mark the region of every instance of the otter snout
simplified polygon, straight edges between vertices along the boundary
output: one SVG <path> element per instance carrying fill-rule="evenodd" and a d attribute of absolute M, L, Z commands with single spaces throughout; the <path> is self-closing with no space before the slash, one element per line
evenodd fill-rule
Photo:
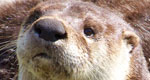
<path fill-rule="evenodd" d="M 62 22 L 55 19 L 41 19 L 37 21 L 33 24 L 33 29 L 31 30 L 33 30 L 35 35 L 39 37 L 40 39 L 44 39 L 45 41 L 49 41 L 54 42 L 58 40 L 67 38 L 67 36 L 66 31 Z"/>

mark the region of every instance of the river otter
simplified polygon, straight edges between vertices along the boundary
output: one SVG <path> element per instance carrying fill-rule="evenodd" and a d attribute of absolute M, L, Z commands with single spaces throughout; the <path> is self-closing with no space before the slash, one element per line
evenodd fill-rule
<path fill-rule="evenodd" d="M 29 5 L 24 5 L 27 11 L 32 8 L 29 12 L 24 14 L 29 16 L 25 17 L 21 17 L 24 15 L 20 14 L 22 16 L 13 21 L 18 21 L 20 26 L 21 22 L 22 23 L 21 28 L 20 32 L 18 36 L 16 54 L 17 52 L 17 56 L 19 63 L 19 74 L 18 79 L 21 80 L 148 80 L 150 79 L 146 60 L 149 56 L 144 57 L 144 53 L 148 54 L 148 52 L 146 53 L 144 48 L 149 49 L 149 46 L 143 44 L 149 44 L 148 40 L 150 40 L 148 36 L 149 32 L 141 32 L 142 28 L 146 29 L 145 26 L 137 29 L 132 24 L 130 20 L 134 20 L 134 16 L 127 15 L 124 11 L 120 9 L 120 10 L 110 6 L 104 3 L 98 4 L 104 1 L 97 2 L 96 0 L 87 2 L 78 0 L 79 1 L 73 0 L 49 0 L 47 1 L 41 2 L 35 6 L 35 7 L 26 8 Z M 147 36 L 148 39 L 143 38 L 142 36 Z M 22 22 L 22 18 L 26 19 Z M 18 35 L 17 31 L 14 35 Z M 20 1 L 17 5 L 22 3 Z M 20 9 L 19 13 L 23 10 Z M 8 17 L 6 16 L 0 16 L 1 17 Z M 30 0 L 31 2 L 35 0 Z M 20 29 L 15 29 L 18 31 Z"/>

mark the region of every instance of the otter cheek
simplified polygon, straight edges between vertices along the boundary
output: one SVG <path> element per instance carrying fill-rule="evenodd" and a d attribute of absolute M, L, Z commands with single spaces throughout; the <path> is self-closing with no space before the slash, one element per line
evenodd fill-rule
<path fill-rule="evenodd" d="M 25 39 L 24 41 L 25 36 L 24 38 L 25 35 L 21 35 L 23 36 L 21 37 L 17 40 L 17 50 L 16 51 L 18 60 L 20 61 L 18 62 L 23 62 L 21 61 L 27 57 L 23 57 L 27 54 L 25 54 L 27 50 L 26 51 L 25 44 Z"/>
<path fill-rule="evenodd" d="M 39 50 L 37 49 L 36 51 L 36 48 L 35 47 L 33 44 L 34 43 L 39 43 L 34 40 L 34 42 L 33 41 L 31 37 L 33 37 L 30 35 L 32 34 L 28 32 L 30 31 L 26 31 L 26 32 L 19 35 L 22 36 L 18 38 L 17 47 L 17 56 L 19 60 L 21 63 L 24 62 L 28 63 L 28 61 L 32 59 L 32 57 L 35 53 L 34 52 Z M 33 53 L 33 48 L 34 50 L 34 51 Z"/>

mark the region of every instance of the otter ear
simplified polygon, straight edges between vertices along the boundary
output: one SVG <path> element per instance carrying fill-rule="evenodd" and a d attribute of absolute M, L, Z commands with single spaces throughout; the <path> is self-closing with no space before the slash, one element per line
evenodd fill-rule
<path fill-rule="evenodd" d="M 129 31 L 124 31 L 123 34 L 123 38 L 127 43 L 128 46 L 129 44 L 132 48 L 130 52 L 132 52 L 134 48 L 138 46 L 140 41 L 139 37 L 133 32 Z"/>

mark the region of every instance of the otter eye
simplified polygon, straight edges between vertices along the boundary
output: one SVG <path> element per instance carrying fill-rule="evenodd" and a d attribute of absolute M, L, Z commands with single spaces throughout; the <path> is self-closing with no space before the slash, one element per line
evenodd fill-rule
<path fill-rule="evenodd" d="M 95 34 L 92 28 L 85 28 L 84 30 L 84 34 L 89 37 L 94 35 Z"/>

